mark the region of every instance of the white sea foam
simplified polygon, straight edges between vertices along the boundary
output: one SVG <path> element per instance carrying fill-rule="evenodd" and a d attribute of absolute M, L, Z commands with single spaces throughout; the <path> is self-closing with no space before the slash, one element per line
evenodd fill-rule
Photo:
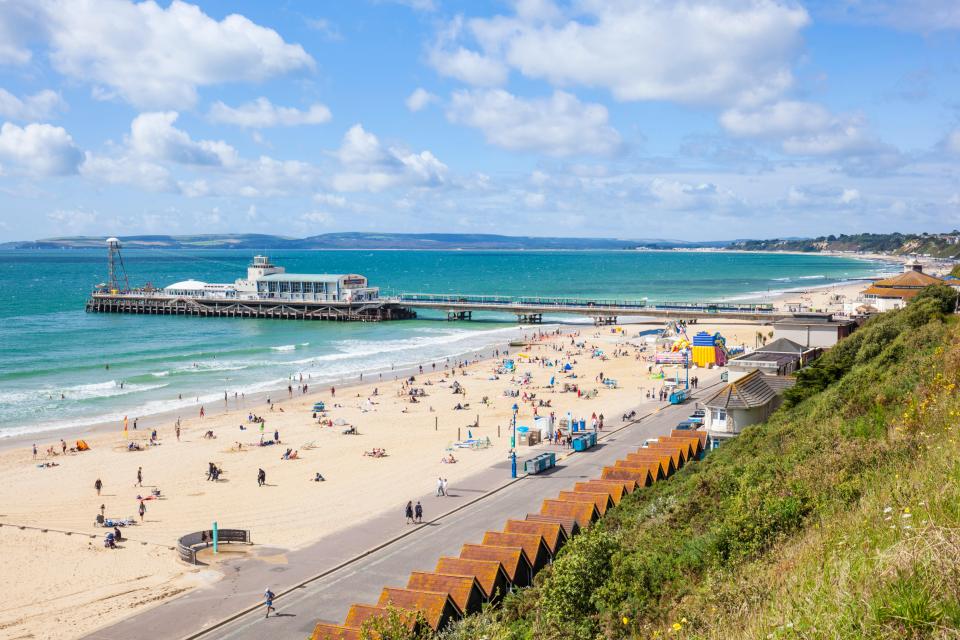
<path fill-rule="evenodd" d="M 296 345 L 290 344 L 288 345 L 272 346 L 270 350 L 282 352 L 289 351 L 293 351 L 296 349 Z"/>

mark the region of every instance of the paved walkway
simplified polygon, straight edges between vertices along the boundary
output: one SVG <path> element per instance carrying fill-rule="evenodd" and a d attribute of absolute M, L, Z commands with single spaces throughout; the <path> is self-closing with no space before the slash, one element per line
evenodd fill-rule
<path fill-rule="evenodd" d="M 301 638 L 309 636 L 317 619 L 342 622 L 352 602 L 375 603 L 383 586 L 404 586 L 412 570 L 432 570 L 441 555 L 457 555 L 465 542 L 479 542 L 486 530 L 499 530 L 507 519 L 539 511 L 541 501 L 573 486 L 576 481 L 598 477 L 602 468 L 640 446 L 646 438 L 666 434 L 694 408 L 692 401 L 678 407 L 665 406 L 640 421 L 616 431 L 607 430 L 596 448 L 569 456 L 548 473 L 510 481 L 508 459 L 449 488 L 451 497 L 419 496 L 427 519 L 448 513 L 421 526 L 406 525 L 401 507 L 325 537 L 299 551 L 259 548 L 257 558 L 225 563 L 225 577 L 210 587 L 200 589 L 87 636 L 88 640 L 211 638 Z M 224 625 L 216 624 L 259 602 L 267 585 L 280 596 L 275 602 L 280 616 L 264 621 L 261 608 L 244 614 Z M 655 408 L 648 404 L 637 410 L 649 412 Z M 694 397 L 708 391 L 705 386 Z M 201 633 L 215 624 L 217 628 Z"/>

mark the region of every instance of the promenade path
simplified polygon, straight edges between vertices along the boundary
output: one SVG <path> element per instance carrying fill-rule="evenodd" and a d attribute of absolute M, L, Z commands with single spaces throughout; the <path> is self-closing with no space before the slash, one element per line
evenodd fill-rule
<path fill-rule="evenodd" d="M 618 417 L 602 434 L 597 447 L 565 457 L 548 473 L 511 480 L 508 459 L 449 488 L 452 497 L 411 496 L 422 502 L 427 520 L 422 526 L 405 525 L 402 503 L 394 512 L 388 512 L 325 537 L 299 551 L 259 548 L 257 557 L 221 564 L 225 577 L 209 587 L 196 589 L 181 597 L 88 635 L 86 640 L 172 639 L 301 639 L 309 636 L 317 620 L 341 623 L 352 603 L 376 603 L 383 586 L 405 586 L 411 570 L 432 570 L 440 556 L 457 556 L 463 543 L 480 541 L 486 530 L 500 530 L 507 519 L 539 511 L 542 500 L 572 487 L 576 481 L 599 477 L 603 467 L 641 446 L 645 439 L 665 435 L 693 410 L 695 399 L 704 396 L 719 379 L 718 372 L 700 372 L 701 388 L 682 406 L 643 404 L 636 407 L 640 420 L 623 426 Z M 262 593 L 268 585 L 279 596 L 275 602 L 279 616 L 264 620 Z"/>

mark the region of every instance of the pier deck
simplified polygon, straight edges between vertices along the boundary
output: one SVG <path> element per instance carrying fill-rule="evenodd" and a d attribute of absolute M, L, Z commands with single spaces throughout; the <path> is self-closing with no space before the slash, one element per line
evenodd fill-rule
<path fill-rule="evenodd" d="M 616 323 L 618 318 L 627 316 L 680 319 L 719 318 L 766 322 L 792 317 L 792 314 L 775 309 L 772 304 L 749 304 L 718 302 L 684 302 L 650 303 L 644 300 L 625 300 L 404 293 L 363 302 L 337 301 L 306 301 L 287 299 L 246 299 L 174 297 L 157 292 L 134 291 L 115 293 L 93 293 L 87 302 L 86 309 L 91 312 L 151 315 L 187 315 L 191 316 L 374 322 L 415 318 L 419 309 L 441 311 L 451 320 L 470 320 L 474 311 L 514 314 L 519 322 L 535 324 L 543 321 L 544 314 L 579 315 L 593 318 L 595 323 L 601 325 Z"/>
<path fill-rule="evenodd" d="M 399 306 L 378 301 L 353 302 L 337 301 L 312 302 L 287 300 L 250 300 L 174 297 L 137 293 L 97 294 L 92 295 L 87 301 L 86 310 L 90 312 L 153 315 L 182 315 L 208 317 L 225 317 L 368 322 L 415 318 L 417 313 Z"/>

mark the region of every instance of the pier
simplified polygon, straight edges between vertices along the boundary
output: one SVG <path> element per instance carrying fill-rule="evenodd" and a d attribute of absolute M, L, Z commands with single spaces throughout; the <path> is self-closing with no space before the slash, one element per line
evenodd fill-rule
<path fill-rule="evenodd" d="M 206 317 L 311 320 L 350 322 L 374 322 L 416 318 L 415 312 L 399 306 L 378 301 L 358 302 L 340 301 L 252 300 L 170 297 L 160 293 L 120 292 L 115 293 L 93 293 L 85 306 L 88 312 L 148 315 L 180 315 Z"/>
<path fill-rule="evenodd" d="M 525 324 L 541 324 L 545 314 L 577 315 L 591 317 L 596 325 L 613 325 L 622 317 L 645 317 L 678 319 L 719 318 L 766 322 L 789 318 L 794 314 L 779 310 L 769 303 L 701 302 L 671 302 L 651 303 L 646 300 L 593 299 L 561 297 L 498 296 L 419 293 L 398 293 L 380 300 L 413 311 L 424 309 L 445 312 L 449 320 L 471 319 L 473 312 L 490 312 L 515 314 L 518 322 Z"/>
<path fill-rule="evenodd" d="M 191 279 L 168 285 L 161 289 L 151 287 L 131 288 L 121 253 L 120 241 L 116 238 L 107 238 L 107 281 L 96 286 L 85 304 L 87 312 L 147 315 L 178 315 L 210 317 L 373 322 L 416 318 L 418 310 L 425 309 L 445 313 L 448 321 L 472 321 L 474 311 L 514 315 L 520 324 L 541 324 L 545 314 L 590 316 L 596 325 L 614 325 L 624 316 L 674 319 L 719 318 L 766 322 L 793 317 L 767 303 L 754 304 L 727 302 L 664 302 L 651 304 L 645 299 L 628 300 L 462 294 L 402 293 L 384 296 L 360 274 L 308 274 L 288 273 L 284 267 L 272 264 L 267 256 L 257 254 L 248 266 L 246 278 L 238 278 L 232 283 L 212 283 Z"/>
<path fill-rule="evenodd" d="M 673 302 L 653 304 L 643 300 L 626 300 L 429 294 L 401 294 L 361 301 L 339 300 L 298 300 L 291 296 L 280 299 L 247 299 L 206 297 L 198 298 L 170 295 L 161 290 L 136 290 L 132 291 L 99 291 L 92 294 L 85 305 L 88 312 L 148 315 L 179 315 L 207 317 L 375 322 L 416 318 L 418 309 L 442 312 L 450 322 L 472 320 L 474 312 L 489 312 L 514 315 L 520 324 L 541 324 L 546 314 L 587 316 L 597 325 L 614 325 L 623 317 L 642 317 L 679 319 L 718 318 L 765 322 L 789 318 L 794 314 L 777 310 L 770 304 L 752 304 L 713 302 Z"/>

